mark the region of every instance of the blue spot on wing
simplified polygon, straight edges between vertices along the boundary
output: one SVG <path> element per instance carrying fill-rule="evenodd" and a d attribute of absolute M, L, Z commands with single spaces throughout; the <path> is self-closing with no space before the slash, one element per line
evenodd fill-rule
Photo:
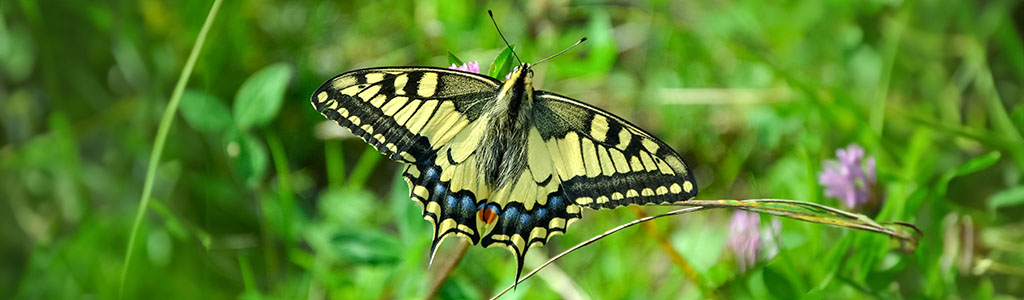
<path fill-rule="evenodd" d="M 428 188 L 429 195 L 424 199 L 414 195 L 413 199 L 419 201 L 425 208 L 434 203 L 439 207 L 438 214 L 423 209 L 423 216 L 434 224 L 434 247 L 449 234 L 460 233 L 468 236 L 473 244 L 478 244 L 480 237 L 479 233 L 475 231 L 476 223 L 477 197 L 470 191 L 461 191 L 453 192 L 450 187 L 450 182 L 440 180 L 441 169 L 434 162 L 435 155 L 422 160 L 408 168 L 418 168 L 419 176 L 414 176 L 407 171 L 404 175 L 413 185 L 422 186 Z M 453 228 L 448 228 L 441 232 L 440 224 L 450 219 L 465 227 L 457 226 Z M 470 229 L 463 231 L 466 227 Z"/>
<path fill-rule="evenodd" d="M 482 237 L 481 245 L 485 247 L 495 243 L 516 247 L 508 241 L 492 239 L 496 235 L 504 235 L 509 236 L 518 235 L 524 239 L 528 239 L 533 229 L 539 227 L 547 229 L 547 235 L 527 241 L 527 247 L 534 242 L 545 243 L 552 233 L 559 232 L 565 232 L 565 228 L 554 228 L 550 227 L 552 219 L 559 218 L 566 220 L 582 218 L 580 213 L 568 213 L 567 208 L 571 204 L 560 187 L 558 190 L 548 195 L 548 200 L 545 205 L 535 204 L 531 210 L 526 210 L 524 205 L 519 202 L 508 202 L 503 209 L 498 210 L 499 217 L 495 228 L 487 235 Z M 517 249 L 518 255 L 524 255 L 527 249 Z"/>

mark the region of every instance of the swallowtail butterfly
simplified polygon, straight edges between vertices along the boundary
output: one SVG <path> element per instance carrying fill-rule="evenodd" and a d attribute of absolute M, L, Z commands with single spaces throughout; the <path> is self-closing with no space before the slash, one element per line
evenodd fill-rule
<path fill-rule="evenodd" d="M 430 67 L 382 67 L 349 71 L 330 79 L 314 92 L 311 98 L 312 105 L 327 118 L 348 129 L 389 158 L 404 165 L 403 177 L 409 186 L 411 198 L 422 205 L 424 218 L 432 223 L 434 230 L 430 258 L 446 236 L 460 236 L 484 247 L 499 246 L 512 250 L 517 260 L 517 282 L 521 273 L 526 252 L 532 247 L 544 245 L 553 235 L 565 232 L 569 225 L 582 218 L 582 208 L 603 209 L 635 204 L 665 204 L 689 200 L 697 195 L 697 186 L 688 167 L 673 149 L 644 130 L 613 114 L 571 98 L 533 88 L 531 64 L 522 63 L 503 81 L 484 75 L 456 70 Z"/>

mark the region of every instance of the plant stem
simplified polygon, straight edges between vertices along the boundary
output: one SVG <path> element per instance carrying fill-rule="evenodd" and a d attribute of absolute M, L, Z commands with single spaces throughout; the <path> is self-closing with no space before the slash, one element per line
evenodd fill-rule
<path fill-rule="evenodd" d="M 517 281 L 491 298 L 493 300 L 498 298 L 514 288 L 519 283 L 521 283 L 531 277 L 550 264 L 564 256 L 574 251 L 597 241 L 620 230 L 648 221 L 658 218 L 689 213 L 707 209 L 707 207 L 688 207 L 653 216 L 645 217 L 620 225 L 592 238 L 578 244 L 558 254 L 539 266 L 529 273 L 525 275 Z"/>
<path fill-rule="evenodd" d="M 814 203 L 781 199 L 763 199 L 733 200 L 723 199 L 721 200 L 691 200 L 670 204 L 666 206 L 684 206 L 684 208 L 653 216 L 642 217 L 638 219 L 613 228 L 584 242 L 580 243 L 553 257 L 527 274 L 511 285 L 491 298 L 496 299 L 515 287 L 519 283 L 523 282 L 544 268 L 567 254 L 623 229 L 658 218 L 689 213 L 706 209 L 727 208 L 744 210 L 756 213 L 767 214 L 790 218 L 805 221 L 879 233 L 901 240 L 901 247 L 908 243 L 911 250 L 915 247 L 923 233 L 914 226 L 907 223 L 895 222 L 886 224 L 902 227 L 904 230 L 896 230 L 886 227 L 862 215 L 851 213 Z M 705 297 L 714 297 L 714 294 L 706 293 Z"/>
<path fill-rule="evenodd" d="M 185 87 L 200 53 L 207 35 L 221 4 L 222 0 L 215 0 L 203 25 L 198 35 L 195 43 L 185 64 L 162 117 L 149 161 L 139 206 L 136 213 L 127 244 L 124 264 L 121 272 L 118 295 L 123 298 L 124 287 L 138 230 L 145 215 L 151 195 L 157 169 L 168 134 Z"/>
<path fill-rule="evenodd" d="M 460 241 L 460 245 L 457 253 L 441 270 L 439 274 L 440 275 L 432 284 L 430 289 L 424 298 L 425 299 L 431 299 L 435 298 L 440 289 L 454 271 L 454 270 L 459 264 L 466 253 L 470 245 L 470 243 L 466 241 Z"/>

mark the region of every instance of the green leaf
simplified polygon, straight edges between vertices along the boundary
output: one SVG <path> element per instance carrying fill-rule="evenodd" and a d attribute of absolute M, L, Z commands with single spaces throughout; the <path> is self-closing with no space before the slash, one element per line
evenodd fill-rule
<path fill-rule="evenodd" d="M 247 187 L 253 188 L 259 184 L 268 166 L 268 154 L 262 143 L 255 138 L 247 134 L 235 131 L 227 136 L 224 148 L 234 167 L 237 173 Z"/>
<path fill-rule="evenodd" d="M 505 74 L 509 73 L 512 68 L 513 60 L 513 49 L 514 45 L 510 45 L 497 55 L 490 67 L 487 74 L 492 77 L 500 79 L 503 79 Z"/>
<path fill-rule="evenodd" d="M 988 198 L 987 205 L 990 212 L 995 213 L 998 208 L 1014 206 L 1024 204 L 1024 186 L 1017 186 L 997 193 Z"/>
<path fill-rule="evenodd" d="M 797 299 L 797 292 L 793 285 L 786 277 L 783 273 L 772 267 L 763 268 L 763 278 L 768 290 L 775 298 L 784 299 Z"/>
<path fill-rule="evenodd" d="M 291 68 L 287 64 L 278 63 L 264 68 L 250 76 L 241 86 L 236 95 L 234 106 L 235 123 L 238 128 L 245 130 L 255 126 L 260 126 L 269 123 L 276 115 L 280 109 L 286 87 L 291 75 Z"/>
<path fill-rule="evenodd" d="M 448 52 L 448 62 L 457 66 L 460 66 L 464 64 L 463 61 L 459 59 L 456 55 L 449 51 Z"/>
<path fill-rule="evenodd" d="M 187 123 L 196 130 L 207 132 L 221 132 L 228 128 L 232 121 L 232 117 L 226 105 L 221 102 L 216 96 L 202 91 L 186 90 L 183 94 L 180 108 L 182 115 Z"/>
<path fill-rule="evenodd" d="M 949 184 L 954 178 L 977 172 L 990 166 L 997 162 L 1001 158 L 1001 153 L 997 151 L 994 151 L 982 156 L 976 157 L 953 169 L 946 172 L 940 179 L 935 188 L 936 192 L 939 197 L 945 196 Z"/>

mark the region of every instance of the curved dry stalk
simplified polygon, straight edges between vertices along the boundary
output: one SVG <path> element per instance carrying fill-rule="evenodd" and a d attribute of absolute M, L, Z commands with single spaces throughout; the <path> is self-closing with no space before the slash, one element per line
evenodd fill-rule
<path fill-rule="evenodd" d="M 539 266 L 529 273 L 525 275 L 516 282 L 494 296 L 490 299 L 492 300 L 496 299 L 512 289 L 518 284 L 533 276 L 545 267 L 564 256 L 576 250 L 599 240 L 618 231 L 635 225 L 644 222 L 658 218 L 694 212 L 706 209 L 705 207 L 689 207 L 653 216 L 651 216 L 635 220 L 613 228 L 603 233 L 576 245 L 558 254 Z"/>
<path fill-rule="evenodd" d="M 908 244 L 910 252 L 917 245 L 918 238 L 924 234 L 912 224 L 900 222 L 884 223 L 878 223 L 863 214 L 857 214 L 814 203 L 782 199 L 762 199 L 734 200 L 724 199 L 722 200 L 691 200 L 666 206 L 688 206 L 688 207 L 653 216 L 638 219 L 613 228 L 603 233 L 576 245 L 556 255 L 490 299 L 496 299 L 537 273 L 544 268 L 567 254 L 623 229 L 658 218 L 716 208 L 730 208 L 768 214 L 805 221 L 874 232 L 888 235 L 901 241 L 901 247 Z M 899 226 L 912 229 L 914 234 L 884 226 L 882 224 Z"/>
<path fill-rule="evenodd" d="M 901 244 L 906 242 L 911 250 L 916 247 L 919 237 L 924 234 L 912 224 L 902 222 L 878 223 L 865 215 L 852 213 L 815 203 L 781 199 L 763 199 L 733 200 L 724 199 L 720 200 L 692 200 L 674 204 L 670 206 L 684 206 L 714 208 L 730 208 L 768 214 L 815 223 L 824 224 L 861 230 L 884 234 L 900 240 Z M 887 227 L 884 225 L 893 225 L 908 228 L 913 232 L 897 230 L 891 227 Z"/>

